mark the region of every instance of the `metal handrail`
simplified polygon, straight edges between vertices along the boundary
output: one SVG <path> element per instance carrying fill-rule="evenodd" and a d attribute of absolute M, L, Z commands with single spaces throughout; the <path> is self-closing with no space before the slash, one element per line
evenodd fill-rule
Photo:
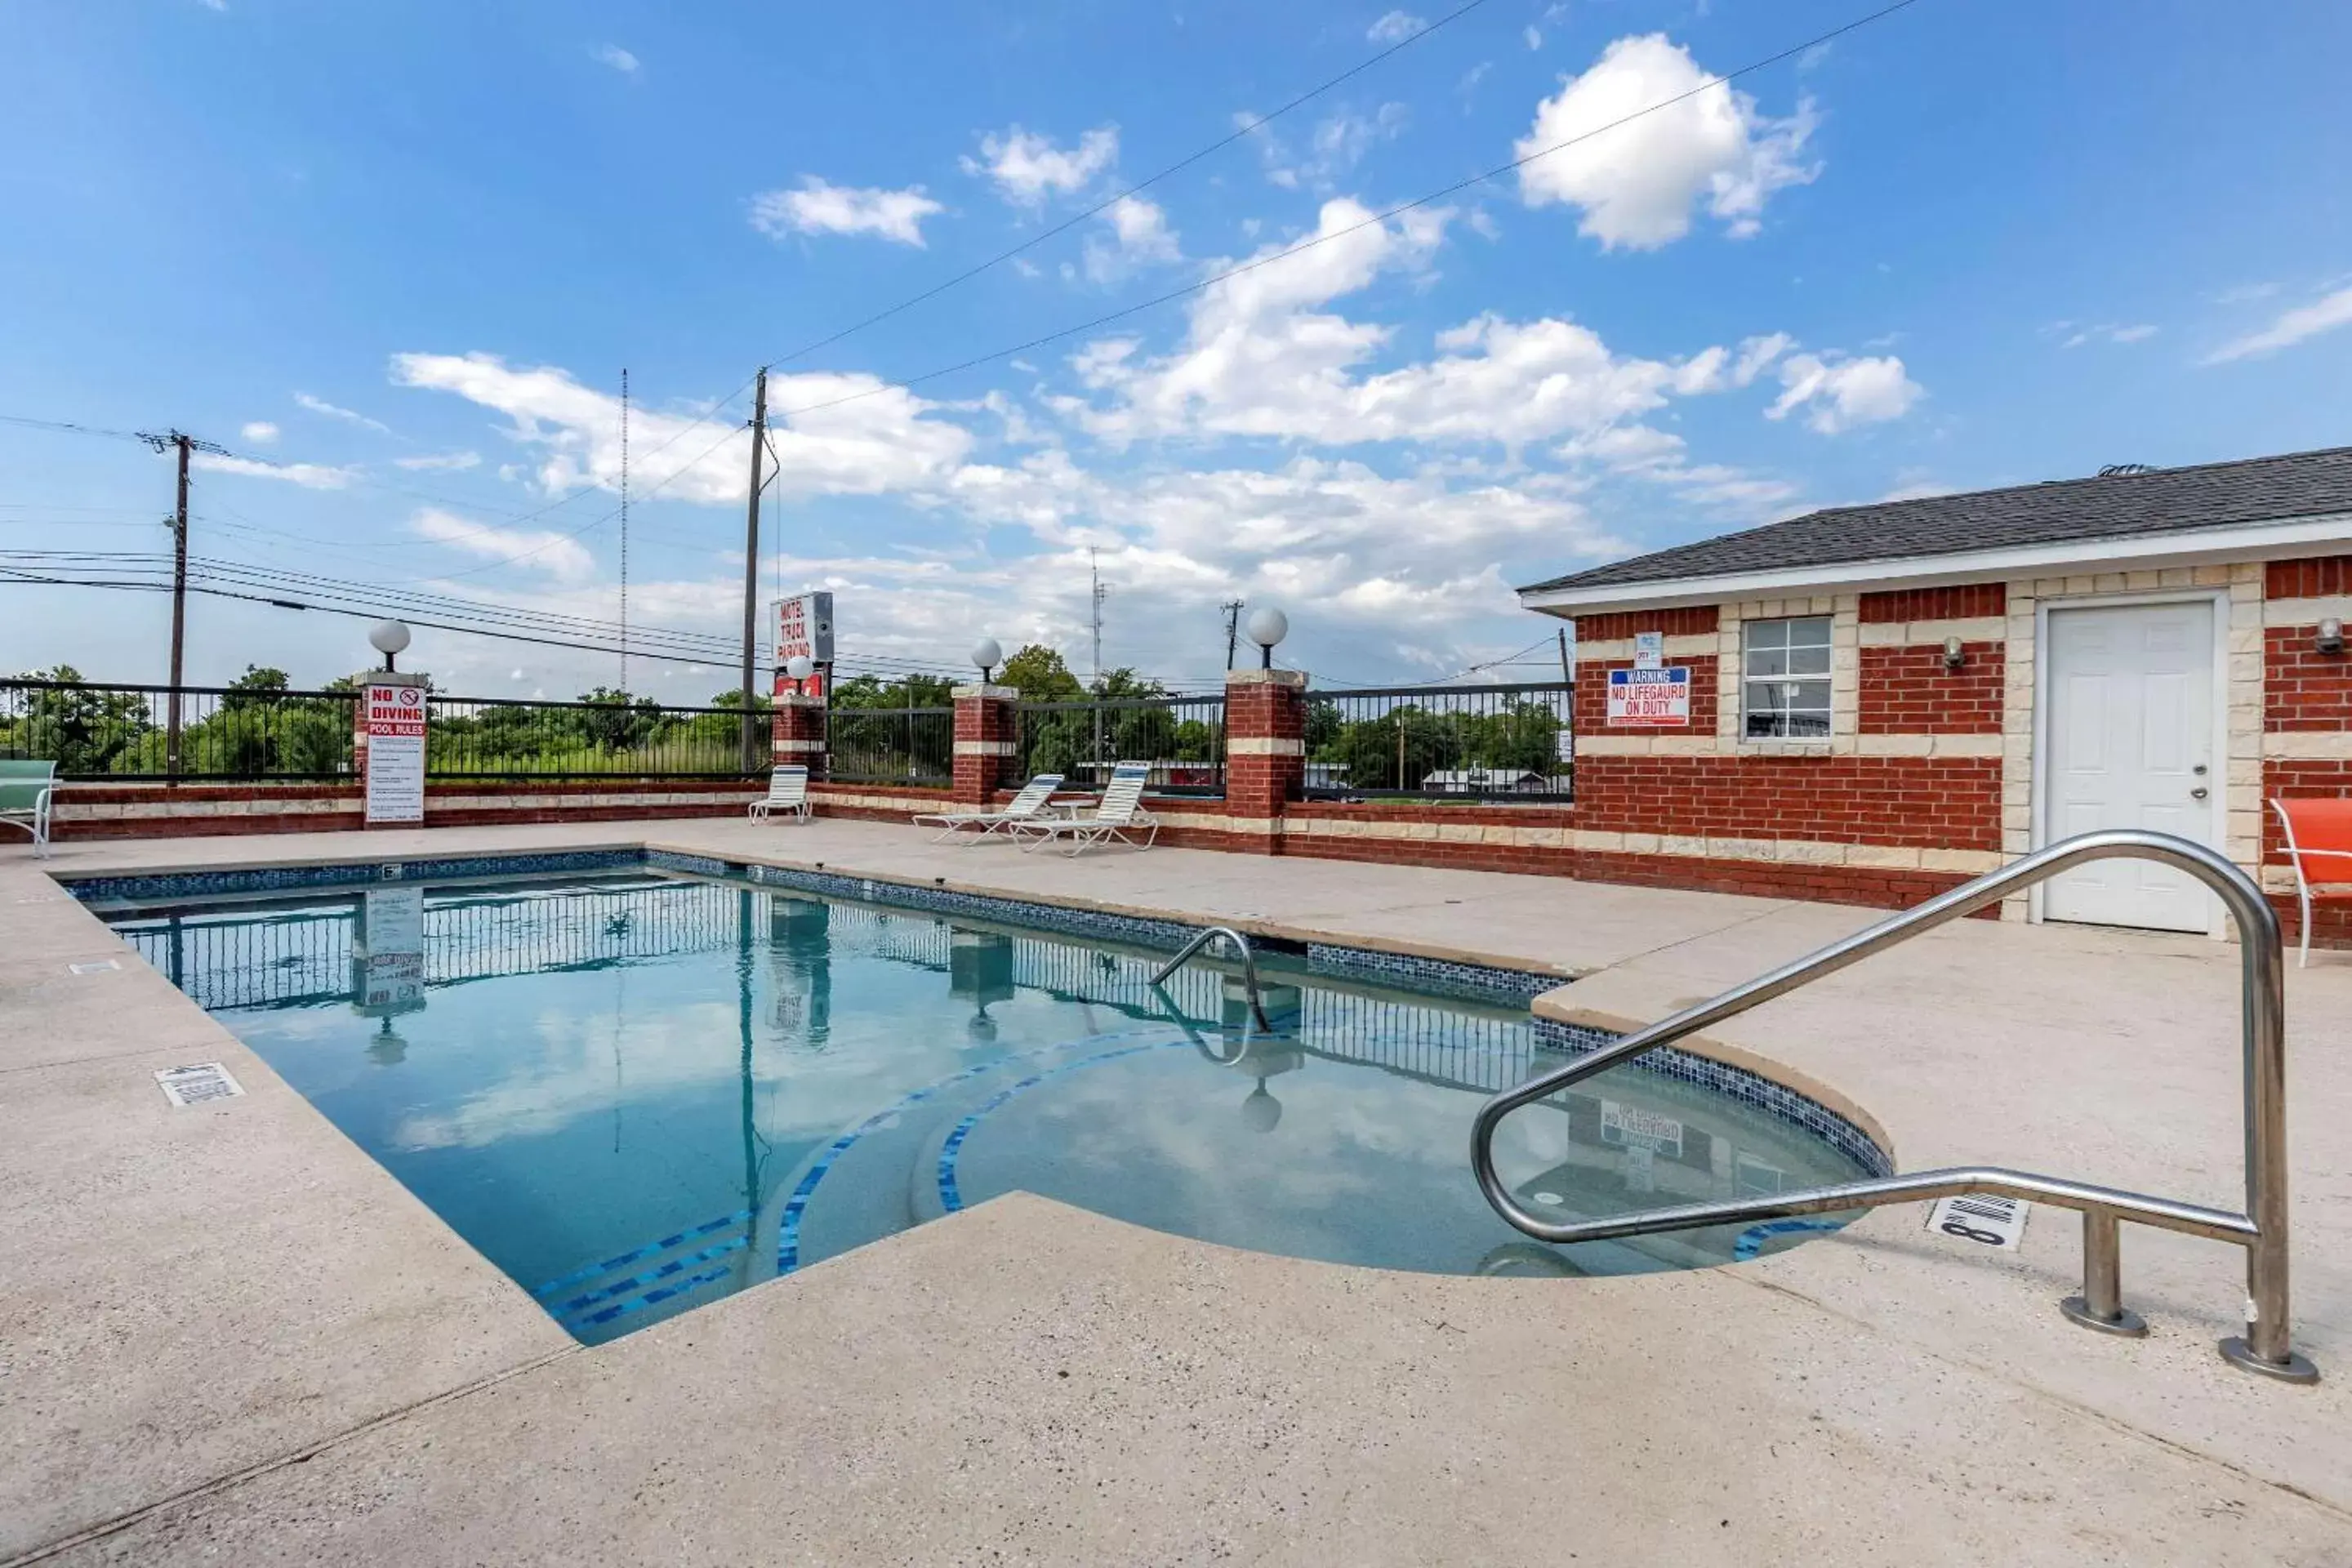
<path fill-rule="evenodd" d="M 1259 982 L 1252 951 L 1246 938 L 1231 928 L 1219 926 L 1206 929 L 1198 933 L 1150 977 L 1150 984 L 1156 987 L 1160 985 L 1193 955 L 1216 938 L 1223 937 L 1238 952 L 1244 969 L 1251 1010 L 1258 1030 L 1270 1033 L 1271 1027 L 1262 1004 Z"/>
<path fill-rule="evenodd" d="M 2061 1305 L 2065 1315 L 2081 1325 L 2113 1333 L 2144 1333 L 2146 1325 L 2120 1304 L 2119 1220 L 2241 1244 L 2247 1250 L 2247 1331 L 2221 1342 L 2222 1356 L 2242 1369 L 2299 1384 L 2316 1381 L 2316 1367 L 2293 1349 L 2290 1317 L 2282 940 L 2276 917 L 2258 887 L 2242 870 L 2209 847 L 2169 835 L 2118 828 L 2080 835 L 2040 850 L 1489 1099 L 1475 1118 L 1470 1152 L 1480 1188 L 1498 1214 L 1517 1229 L 1548 1242 L 1570 1243 L 1979 1193 L 2041 1200 L 2084 1214 L 2084 1290 Z M 2241 943 L 2246 1209 L 2242 1215 L 2058 1178 L 1990 1167 L 1952 1168 L 1822 1186 L 1766 1198 L 1692 1204 L 1602 1219 L 1553 1222 L 1519 1205 L 1496 1173 L 1493 1138 L 1505 1116 L 1586 1078 L 1673 1042 L 2084 863 L 2111 858 L 2150 858 L 2191 874 L 2219 894 L 2236 924 Z"/>

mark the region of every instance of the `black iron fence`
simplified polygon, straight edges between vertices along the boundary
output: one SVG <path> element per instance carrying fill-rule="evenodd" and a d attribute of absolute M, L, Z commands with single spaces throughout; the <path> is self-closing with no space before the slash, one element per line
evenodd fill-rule
<path fill-rule="evenodd" d="M 832 709 L 827 715 L 828 738 L 827 777 L 846 782 L 885 783 L 943 788 L 952 780 L 954 710 L 946 707 L 868 708 L 842 706 Z"/>
<path fill-rule="evenodd" d="M 0 679 L 0 758 L 54 761 L 61 776 L 79 780 L 313 781 L 353 777 L 356 691 L 265 690 Z M 646 699 L 586 703 L 435 697 L 431 698 L 426 770 L 430 777 L 481 780 L 654 777 L 736 778 L 766 772 L 771 757 L 769 713 L 760 708 L 747 716 L 741 708 L 677 707 Z"/>
<path fill-rule="evenodd" d="M 0 758 L 52 761 L 63 777 L 86 779 L 331 779 L 352 773 L 355 694 L 349 691 L 252 691 L 221 689 L 162 686 L 109 685 L 15 679 L 0 681 Z"/>
<path fill-rule="evenodd" d="M 1307 789 L 1312 798 L 1509 799 L 1531 802 L 1565 801 L 1572 798 L 1572 687 L 1563 683 L 1314 691 L 1307 693 Z"/>
<path fill-rule="evenodd" d="M 1015 774 L 1024 779 L 1043 773 L 1061 773 L 1073 788 L 1100 788 L 1118 762 L 1137 761 L 1151 763 L 1150 792 L 1222 796 L 1225 783 L 1224 698 L 1220 696 L 1183 696 L 1021 703 Z"/>

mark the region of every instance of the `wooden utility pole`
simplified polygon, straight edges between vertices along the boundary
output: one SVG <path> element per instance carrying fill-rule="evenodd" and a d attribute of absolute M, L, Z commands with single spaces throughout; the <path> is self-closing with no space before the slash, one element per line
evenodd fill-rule
<path fill-rule="evenodd" d="M 757 596 L 762 458 L 766 443 L 765 429 L 766 366 L 760 368 L 755 378 L 754 403 L 748 506 L 742 616 L 741 690 L 744 711 L 741 722 L 741 766 L 746 774 L 761 772 L 754 699 L 755 645 L 758 626 Z"/>
<path fill-rule="evenodd" d="M 182 770 L 182 699 L 188 544 L 188 495 L 192 439 L 186 434 L 173 431 L 171 437 L 177 455 L 176 504 L 174 518 L 174 563 L 168 684 L 170 688 L 167 719 L 167 774 L 176 777 Z"/>

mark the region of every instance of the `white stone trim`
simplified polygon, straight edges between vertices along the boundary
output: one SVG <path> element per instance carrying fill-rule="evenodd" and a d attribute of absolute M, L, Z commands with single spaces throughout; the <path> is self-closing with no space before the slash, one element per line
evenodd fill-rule
<path fill-rule="evenodd" d="M 820 739 L 778 739 L 772 742 L 772 753 L 776 755 L 800 755 L 822 753 L 825 750 L 826 742 Z"/>
<path fill-rule="evenodd" d="M 2352 595 L 2316 597 L 2269 599 L 2264 602 L 2263 624 L 2266 626 L 2309 626 L 2329 617 L 2352 622 Z"/>
<path fill-rule="evenodd" d="M 1866 733 L 1856 736 L 1856 755 L 1885 757 L 2000 757 L 2005 754 L 2004 735 L 1994 733 Z"/>
<path fill-rule="evenodd" d="M 1718 738 L 1715 733 L 1692 733 L 1685 731 L 1643 731 L 1579 732 L 1575 738 L 1576 752 L 1579 758 L 1669 755 L 1716 755 L 1722 752 Z"/>
<path fill-rule="evenodd" d="M 1229 737 L 1226 746 L 1228 756 L 1262 756 L 1303 757 L 1307 752 L 1304 739 L 1264 737 Z"/>
<path fill-rule="evenodd" d="M 1939 646 L 1954 636 L 1967 643 L 2001 642 L 2007 636 L 2008 621 L 2004 615 L 1888 623 L 1866 623 L 1860 626 L 1860 641 L 1863 647 Z"/>
<path fill-rule="evenodd" d="M 953 742 L 952 754 L 958 756 L 978 756 L 1008 757 L 1017 755 L 1019 751 L 1019 742 L 1012 740 L 994 741 L 957 739 Z"/>
<path fill-rule="evenodd" d="M 951 687 L 951 700 L 964 700 L 983 699 L 1001 701 L 1017 701 L 1021 694 L 1019 689 L 1008 686 L 991 684 L 973 684 Z"/>
<path fill-rule="evenodd" d="M 2267 731 L 2262 735 L 2262 756 L 2266 759 L 2322 761 L 2352 760 L 2352 731 Z M 2253 780 L 2256 790 L 2261 788 L 2258 770 Z"/>
<path fill-rule="evenodd" d="M 1663 639 L 1663 654 L 1668 659 L 1686 659 L 1711 655 L 1718 651 L 1719 643 L 1717 632 L 1671 634 Z M 1578 662 L 1621 662 L 1632 660 L 1635 655 L 1635 642 L 1631 638 L 1580 641 L 1572 646 L 1573 656 Z"/>
<path fill-rule="evenodd" d="M 1486 824 L 1477 820 L 1478 808 L 1460 808 L 1460 820 L 1447 820 L 1454 813 L 1405 820 L 1324 816 L 1283 818 L 1283 833 L 1309 838 L 1339 837 L 1406 842 L 1472 842 L 1515 847 L 1812 867 L 1931 871 L 1972 876 L 1998 868 L 2004 857 L 1995 852 L 1788 839 L 1684 837 L 1583 829 L 1568 826 Z"/>

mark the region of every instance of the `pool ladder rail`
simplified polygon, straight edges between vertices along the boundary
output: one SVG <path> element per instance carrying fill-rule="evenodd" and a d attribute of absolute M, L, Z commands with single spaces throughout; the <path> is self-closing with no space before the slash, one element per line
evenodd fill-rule
<path fill-rule="evenodd" d="M 1259 1032 L 1272 1032 L 1263 1005 L 1260 984 L 1250 943 L 1243 934 L 1230 927 L 1217 926 L 1200 931 L 1151 976 L 1149 984 L 1157 988 L 1194 955 L 1216 939 L 1223 938 L 1237 952 L 1243 967 L 1251 1013 Z"/>
<path fill-rule="evenodd" d="M 2242 1370 L 2299 1384 L 2317 1382 L 2316 1366 L 2293 1348 L 2290 1321 L 2287 1165 L 2285 1142 L 2283 947 L 2277 918 L 2254 881 L 2210 847 L 2176 837 L 2133 828 L 2089 832 L 2054 844 L 1494 1096 L 1482 1107 L 1474 1124 L 1471 1163 L 1487 1201 L 1506 1221 L 1530 1237 L 1558 1244 L 1610 1239 L 1720 1224 L 1747 1223 L 1979 1193 L 2044 1202 L 2083 1214 L 2084 1290 L 2061 1303 L 2062 1313 L 2081 1326 L 2113 1334 L 2144 1335 L 2147 1326 L 2121 1302 L 2119 1223 L 2125 1220 L 2238 1244 L 2248 1254 L 2245 1333 L 2221 1341 L 2221 1356 Z M 2036 1173 L 1993 1167 L 1959 1167 L 1866 1179 L 1759 1198 L 1689 1204 L 1600 1219 L 1557 1222 L 1521 1206 L 1496 1173 L 1493 1140 L 1502 1121 L 1515 1110 L 2087 862 L 2118 858 L 2155 860 L 2193 875 L 2220 896 L 2237 926 L 2241 948 L 2246 1206 L 2240 1214 Z"/>

